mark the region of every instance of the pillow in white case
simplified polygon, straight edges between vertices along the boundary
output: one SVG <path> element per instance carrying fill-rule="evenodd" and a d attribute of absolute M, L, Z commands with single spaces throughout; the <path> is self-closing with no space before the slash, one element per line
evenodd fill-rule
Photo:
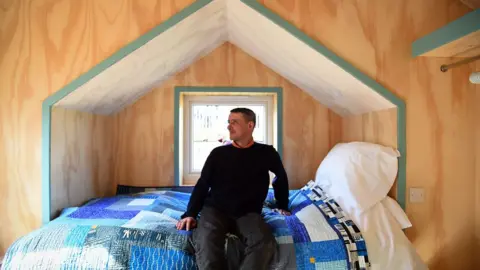
<path fill-rule="evenodd" d="M 412 224 L 405 212 L 398 203 L 397 201 L 396 201 L 392 198 L 388 196 L 382 200 L 382 204 L 391 214 L 396 220 L 398 223 L 401 229 L 405 229 L 413 226 L 412 225 Z"/>
<path fill-rule="evenodd" d="M 376 144 L 364 142 L 353 142 L 349 143 L 340 143 L 333 147 L 321 163 L 316 173 L 315 182 L 334 198 L 344 210 L 350 213 L 354 210 L 362 212 L 367 210 L 375 204 L 379 202 L 386 197 L 394 182 L 398 171 L 398 162 L 399 152 L 392 148 Z"/>

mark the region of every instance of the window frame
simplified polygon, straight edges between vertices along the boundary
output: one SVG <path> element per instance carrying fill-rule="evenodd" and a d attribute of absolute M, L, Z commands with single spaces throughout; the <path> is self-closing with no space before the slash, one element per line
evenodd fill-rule
<path fill-rule="evenodd" d="M 223 95 L 184 95 L 183 104 L 183 132 L 183 170 L 182 185 L 191 185 L 195 183 L 200 176 L 201 171 L 193 171 L 193 143 L 191 139 L 193 135 L 192 133 L 193 123 L 191 120 L 192 112 L 191 110 L 194 105 L 211 105 L 215 104 L 222 105 L 233 105 L 238 106 L 259 105 L 264 107 L 265 121 L 265 126 L 264 143 L 271 145 L 274 145 L 274 112 L 274 101 L 275 97 L 272 95 L 241 95 L 237 94 Z M 228 115 L 225 115 L 225 123 L 227 121 Z M 227 128 L 227 123 L 225 125 L 225 131 Z"/>
<path fill-rule="evenodd" d="M 184 140 L 183 136 L 184 130 L 184 97 L 190 95 L 231 95 L 235 96 L 242 95 L 250 96 L 267 95 L 273 96 L 273 137 L 274 144 L 272 144 L 277 151 L 280 157 L 283 158 L 283 88 L 279 87 L 228 87 L 178 86 L 174 86 L 174 143 L 173 147 L 174 163 L 173 182 L 175 186 L 184 186 L 186 185 L 183 180 L 183 166 Z M 186 184 L 190 186 L 193 184 Z"/>

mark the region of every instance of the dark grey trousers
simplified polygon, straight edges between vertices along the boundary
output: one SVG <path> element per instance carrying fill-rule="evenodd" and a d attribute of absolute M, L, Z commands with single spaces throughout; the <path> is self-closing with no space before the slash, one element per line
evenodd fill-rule
<path fill-rule="evenodd" d="M 276 241 L 270 229 L 264 221 L 262 216 L 255 213 L 251 213 L 236 219 L 231 218 L 212 208 L 204 206 L 197 227 L 193 233 L 193 242 L 196 253 L 196 263 L 200 270 L 207 269 L 221 270 L 232 269 L 240 269 L 259 270 L 267 269 L 276 249 Z M 241 240 L 236 242 L 229 238 L 229 249 L 234 248 L 226 254 L 225 250 L 226 236 L 228 232 L 235 235 Z"/>

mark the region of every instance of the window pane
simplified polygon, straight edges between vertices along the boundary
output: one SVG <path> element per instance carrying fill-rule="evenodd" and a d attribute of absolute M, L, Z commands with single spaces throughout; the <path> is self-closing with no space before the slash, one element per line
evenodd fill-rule
<path fill-rule="evenodd" d="M 191 144 L 191 172 L 200 172 L 205 161 L 212 149 L 223 144 L 222 142 L 229 141 L 228 124 L 228 117 L 231 109 L 238 107 L 244 107 L 249 108 L 255 112 L 257 124 L 253 134 L 254 140 L 262 143 L 266 143 L 267 133 L 267 121 L 265 113 L 266 109 L 265 105 L 235 105 L 193 104 L 191 110 L 191 139 L 192 137 Z"/>

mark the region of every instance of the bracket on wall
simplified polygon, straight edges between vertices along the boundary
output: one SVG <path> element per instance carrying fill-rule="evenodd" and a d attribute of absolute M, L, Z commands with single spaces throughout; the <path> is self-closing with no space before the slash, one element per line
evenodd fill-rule
<path fill-rule="evenodd" d="M 444 72 L 448 71 L 449 69 L 454 68 L 458 66 L 466 64 L 477 60 L 480 59 L 480 55 L 477 55 L 477 56 L 469 58 L 464 59 L 447 65 L 442 65 L 440 68 L 441 71 Z"/>

